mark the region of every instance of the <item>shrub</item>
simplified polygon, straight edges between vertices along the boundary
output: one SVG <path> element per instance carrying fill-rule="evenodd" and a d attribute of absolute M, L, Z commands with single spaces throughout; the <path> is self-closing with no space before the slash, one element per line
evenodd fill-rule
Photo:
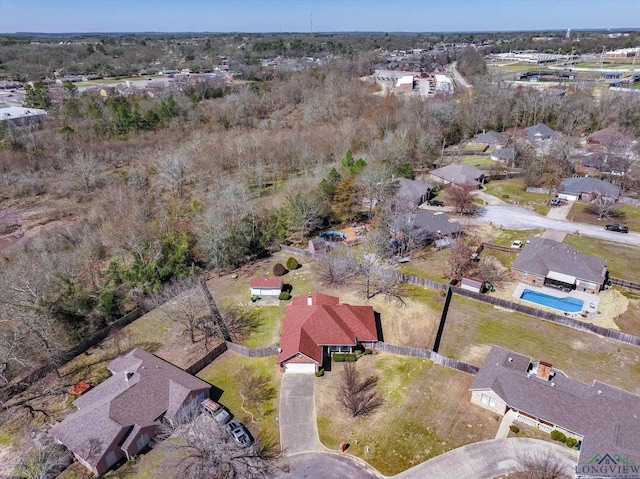
<path fill-rule="evenodd" d="M 295 270 L 299 268 L 299 264 L 295 257 L 289 257 L 286 262 L 286 268 L 291 271 Z"/>
<path fill-rule="evenodd" d="M 318 377 L 322 377 L 324 374 L 324 370 L 323 368 L 319 368 L 319 370 L 315 372 L 315 376 Z"/>
<path fill-rule="evenodd" d="M 281 264 L 280 263 L 276 263 L 273 268 L 273 274 L 276 276 L 283 276 L 286 272 L 287 271 L 285 267 Z"/>
<path fill-rule="evenodd" d="M 574 438 L 570 437 L 567 437 L 565 441 L 565 444 L 569 447 L 576 447 L 578 443 L 578 440 Z"/>
<path fill-rule="evenodd" d="M 344 362 L 345 360 L 345 355 L 340 353 L 335 353 L 337 354 L 333 354 L 332 359 L 336 362 Z"/>
<path fill-rule="evenodd" d="M 374 352 L 370 349 L 365 349 L 364 351 L 364 355 L 370 355 Z"/>
<path fill-rule="evenodd" d="M 561 442 L 565 442 L 567 438 L 566 437 L 563 433 L 557 430 L 552 430 L 554 431 L 551 431 L 550 435 L 553 440 Z"/>
<path fill-rule="evenodd" d="M 520 429 L 515 425 L 514 426 L 513 424 L 509 426 L 509 429 L 515 434 L 519 433 Z"/>
<path fill-rule="evenodd" d="M 290 300 L 291 298 L 291 297 L 290 293 L 286 291 L 282 291 L 279 295 L 279 300 Z"/>
<path fill-rule="evenodd" d="M 346 362 L 355 362 L 357 358 L 355 354 L 344 354 L 344 358 Z"/>
<path fill-rule="evenodd" d="M 508 199 L 511 197 L 507 194 L 503 194 L 500 196 L 504 199 Z"/>

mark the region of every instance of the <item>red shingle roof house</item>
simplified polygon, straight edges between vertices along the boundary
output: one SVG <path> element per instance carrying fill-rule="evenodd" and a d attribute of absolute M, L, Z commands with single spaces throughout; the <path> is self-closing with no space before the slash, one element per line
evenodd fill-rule
<path fill-rule="evenodd" d="M 636 473 L 640 468 L 640 455 L 637 445 L 640 441 L 640 396 L 598 381 L 588 385 L 567 377 L 562 371 L 543 361 L 532 362 L 531 358 L 497 346 L 493 346 L 470 387 L 472 403 L 502 415 L 512 409 L 516 420 L 540 429 L 548 433 L 555 429 L 581 442 L 579 461 L 576 469 L 577 477 L 602 478 L 638 477 L 623 473 L 617 466 L 634 466 Z M 608 456 L 612 459 L 608 462 L 601 461 Z"/>
<path fill-rule="evenodd" d="M 114 359 L 108 366 L 112 376 L 73 402 L 78 410 L 50 429 L 49 434 L 72 451 L 78 460 L 97 475 L 103 474 L 121 460 L 131 458 L 147 447 L 156 433 L 162 419 L 172 422 L 188 413 L 209 395 L 210 384 L 141 349 L 135 349 L 124 356 Z"/>
<path fill-rule="evenodd" d="M 277 296 L 281 293 L 283 286 L 283 279 L 275 277 L 269 278 L 263 277 L 261 278 L 252 278 L 250 285 L 250 294 L 257 296 Z"/>
<path fill-rule="evenodd" d="M 350 352 L 359 348 L 373 349 L 378 339 L 374 310 L 371 306 L 356 306 L 340 303 L 337 297 L 317 293 L 306 296 L 299 296 L 294 298 L 291 305 L 286 309 L 277 362 L 283 372 L 315 373 L 333 352 Z"/>

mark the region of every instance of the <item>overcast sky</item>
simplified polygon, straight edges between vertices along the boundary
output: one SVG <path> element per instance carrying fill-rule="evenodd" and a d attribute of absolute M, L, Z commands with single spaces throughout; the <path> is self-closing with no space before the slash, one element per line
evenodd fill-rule
<path fill-rule="evenodd" d="M 560 29 L 640 28 L 640 0 L 0 0 L 0 32 L 142 32 L 146 31 L 165 32 L 309 32 L 313 26 L 314 32 L 356 31 L 397 32 L 486 31 Z"/>

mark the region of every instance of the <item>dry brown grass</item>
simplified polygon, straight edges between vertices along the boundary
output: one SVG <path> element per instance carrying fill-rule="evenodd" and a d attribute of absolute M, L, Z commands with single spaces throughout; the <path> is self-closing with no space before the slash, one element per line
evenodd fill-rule
<path fill-rule="evenodd" d="M 462 445 L 493 438 L 499 425 L 497 416 L 481 408 L 472 406 L 468 389 L 472 381 L 472 376 L 439 366 L 427 360 L 400 357 L 378 352 L 372 356 L 363 356 L 357 363 L 358 370 L 364 374 L 376 374 L 380 378 L 378 390 L 385 398 L 385 404 L 369 417 L 353 418 L 338 405 L 335 394 L 341 364 L 316 382 L 316 403 L 321 441 L 330 449 L 337 449 L 342 441 L 350 444 L 348 452 L 365 460 L 386 475 L 396 474 L 430 458 Z"/>

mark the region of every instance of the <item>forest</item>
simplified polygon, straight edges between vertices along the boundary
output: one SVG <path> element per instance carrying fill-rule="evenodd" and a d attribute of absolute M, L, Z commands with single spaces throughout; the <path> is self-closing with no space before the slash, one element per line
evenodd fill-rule
<path fill-rule="evenodd" d="M 46 107 L 48 114 L 44 120 L 24 125 L 0 123 L 0 219 L 25 210 L 32 211 L 32 234 L 0 249 L 0 382 L 7 383 L 37 365 L 58 362 L 65 350 L 127 313 L 165 285 L 200 272 L 224 273 L 269 254 L 282 243 L 302 245 L 317 231 L 374 215 L 372 223 L 384 226 L 384 211 L 362 208 L 363 200 L 384 194 L 378 187 L 392 178 L 413 176 L 443 162 L 442 149 L 469 139 L 483 130 L 506 131 L 544 122 L 566 136 L 544 155 L 521 143 L 517 163 L 529 186 L 543 186 L 572 171 L 571 151 L 579 137 L 612 124 L 636 137 L 640 134 L 640 97 L 607 92 L 596 98 L 590 88 L 574 86 L 561 96 L 514 88 L 487 70 L 481 52 L 471 48 L 447 55 L 474 84 L 473 94 L 460 90 L 453 95 L 432 97 L 381 95 L 377 86 L 360 78 L 373 72 L 378 47 L 417 48 L 448 39 L 441 36 L 355 35 L 282 37 L 232 35 L 200 38 L 140 36 L 95 38 L 66 45 L 41 39 L 35 46 L 30 39 L 7 37 L 0 44 L 0 73 L 7 79 L 36 81 L 27 96 L 34 105 Z M 63 83 L 61 98 L 51 98 L 41 81 L 56 71 L 72 74 L 129 75 L 167 57 L 165 68 L 210 69 L 224 55 L 232 68 L 243 75 L 230 85 L 211 80 L 199 85 L 168 89 L 155 95 L 79 92 L 72 82 Z M 299 56 L 321 52 L 325 60 L 302 70 L 265 67 L 257 60 L 265 56 L 281 54 Z M 640 188 L 640 176 L 630 163 L 623 187 L 628 190 Z M 0 234 L 9 234 L 20 225 L 0 222 Z M 483 40 L 480 34 L 463 40 Z M 630 39 L 617 39 L 620 47 Z"/>

